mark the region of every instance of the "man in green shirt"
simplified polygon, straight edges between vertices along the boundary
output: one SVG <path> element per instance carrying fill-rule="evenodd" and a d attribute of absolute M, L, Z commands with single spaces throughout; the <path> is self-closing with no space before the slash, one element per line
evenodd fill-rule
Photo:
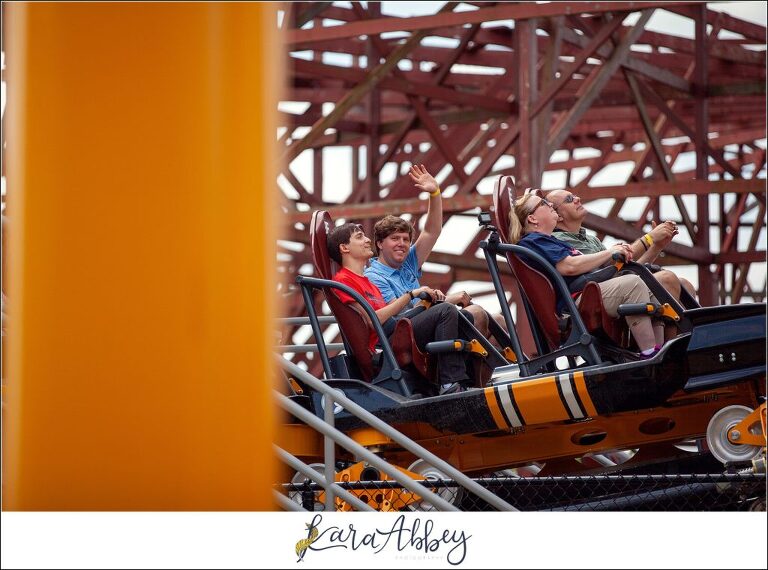
<path fill-rule="evenodd" d="M 588 211 L 583 207 L 580 198 L 567 190 L 554 190 L 547 193 L 547 198 L 553 205 L 559 216 L 558 225 L 553 232 L 553 236 L 585 254 L 597 253 L 606 249 L 602 242 L 595 237 L 587 234 L 582 223 Z M 678 232 L 676 224 L 670 220 L 658 225 L 654 223 L 651 231 L 645 234 L 631 244 L 633 259 L 640 263 L 653 263 L 658 256 L 671 241 Z M 681 286 L 695 299 L 696 294 L 695 287 L 687 280 L 679 277 L 669 270 L 661 270 L 653 275 L 676 299 L 680 300 Z"/>

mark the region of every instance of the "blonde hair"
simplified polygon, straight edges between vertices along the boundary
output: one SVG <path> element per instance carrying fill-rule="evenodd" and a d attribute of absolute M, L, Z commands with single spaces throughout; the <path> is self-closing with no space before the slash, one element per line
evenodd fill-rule
<path fill-rule="evenodd" d="M 518 243 L 525 233 L 526 218 L 531 212 L 530 203 L 530 199 L 535 197 L 539 198 L 543 198 L 543 192 L 539 189 L 527 188 L 521 197 L 514 201 L 513 207 L 510 211 L 509 218 L 509 237 L 512 244 Z"/>

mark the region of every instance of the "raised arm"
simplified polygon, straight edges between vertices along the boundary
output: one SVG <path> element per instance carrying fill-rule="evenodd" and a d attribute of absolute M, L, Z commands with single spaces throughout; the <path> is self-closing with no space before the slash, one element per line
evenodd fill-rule
<path fill-rule="evenodd" d="M 671 221 L 666 221 L 661 224 L 652 223 L 652 230 L 637 240 L 632 244 L 633 254 L 636 260 L 640 263 L 652 263 L 671 241 L 678 232 L 676 224 Z"/>
<path fill-rule="evenodd" d="M 440 189 L 436 181 L 423 165 L 413 165 L 408 173 L 418 190 L 430 193 L 426 220 L 424 229 L 420 234 L 415 243 L 418 265 L 420 266 L 424 263 L 434 247 L 442 231 L 442 202 Z"/>

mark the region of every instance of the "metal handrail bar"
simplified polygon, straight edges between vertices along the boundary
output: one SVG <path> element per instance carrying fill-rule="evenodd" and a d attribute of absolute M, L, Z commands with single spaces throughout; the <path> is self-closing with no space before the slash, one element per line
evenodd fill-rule
<path fill-rule="evenodd" d="M 480 242 L 480 247 L 483 251 L 489 271 L 490 276 L 499 301 L 500 310 L 507 326 L 507 330 L 520 370 L 523 375 L 529 375 L 530 373 L 527 363 L 527 358 L 522 348 L 516 326 L 511 314 L 509 303 L 506 298 L 506 294 L 499 273 L 498 264 L 496 260 L 496 253 L 490 250 L 488 246 L 488 241 L 484 240 Z"/>
<path fill-rule="evenodd" d="M 479 485 L 466 475 L 445 461 L 410 439 L 345 396 L 335 391 L 320 380 L 303 370 L 293 363 L 278 356 L 280 362 L 289 372 L 308 384 L 312 388 L 324 394 L 332 394 L 335 401 L 343 406 L 345 410 L 359 418 L 378 431 L 391 439 L 406 449 L 455 480 L 463 487 L 499 510 L 516 511 L 517 509 L 485 488 Z"/>
<path fill-rule="evenodd" d="M 288 352 L 303 353 L 316 352 L 318 344 L 303 344 L 301 345 L 280 345 L 276 347 L 276 350 L 282 353 Z M 325 345 L 328 351 L 342 350 L 345 348 L 343 343 L 330 343 Z"/>
<path fill-rule="evenodd" d="M 325 434 L 324 439 L 324 464 L 325 480 L 330 481 L 335 480 L 335 439 L 329 434 Z M 324 417 L 326 424 L 336 431 L 334 409 L 335 398 L 329 393 L 323 395 Z M 326 511 L 332 511 L 334 508 L 334 489 L 330 487 L 326 489 L 325 500 Z"/>
<path fill-rule="evenodd" d="M 435 506 L 438 510 L 453 511 L 460 510 L 438 495 L 433 493 L 429 490 L 409 477 L 404 477 L 400 471 L 341 432 L 331 427 L 324 421 L 291 400 L 286 396 L 276 391 L 272 391 L 277 402 L 282 408 L 318 431 L 335 439 L 337 443 L 365 461 L 374 466 L 396 480 L 405 488 L 421 497 L 425 501 Z"/>
<path fill-rule="evenodd" d="M 588 332 L 562 275 L 542 256 L 533 250 L 519 245 L 498 243 L 494 244 L 495 251 L 504 255 L 508 253 L 532 260 L 538 265 L 538 270 L 546 276 L 549 280 L 556 292 L 558 292 L 568 312 L 572 317 L 572 327 L 570 335 L 566 343 L 577 343 L 583 346 L 587 354 L 580 354 L 590 364 L 600 364 L 602 360 L 595 346 L 592 335 Z"/>
<path fill-rule="evenodd" d="M 389 367 L 383 367 L 379 374 L 388 373 L 393 380 L 401 382 L 405 394 L 410 393 L 402 378 L 403 375 L 384 331 L 383 326 L 372 307 L 359 292 L 345 284 L 331 280 L 308 277 L 300 275 L 295 279 L 301 288 L 305 301 L 305 305 L 310 313 L 310 318 L 312 322 L 314 309 L 311 296 L 308 288 L 330 288 L 340 290 L 354 299 L 367 315 L 379 339 L 384 361 Z M 323 363 L 325 373 L 327 378 L 332 378 L 330 365 L 324 345 L 321 342 L 318 346 L 320 356 Z M 317 340 L 321 335 L 319 328 L 319 323 L 311 323 Z M 314 319 L 318 318 L 315 314 Z"/>
<path fill-rule="evenodd" d="M 309 317 L 281 317 L 276 319 L 279 323 L 287 325 L 309 325 L 310 323 Z M 330 315 L 328 316 L 318 316 L 317 319 L 320 324 L 336 324 L 336 320 L 335 316 Z"/>
<path fill-rule="evenodd" d="M 334 482 L 328 482 L 325 477 L 310 467 L 305 463 L 273 443 L 273 448 L 280 459 L 290 466 L 327 490 L 329 486 L 333 487 L 335 494 L 362 511 L 375 511 L 372 507 L 362 501 L 354 495 Z"/>
<path fill-rule="evenodd" d="M 300 505 L 275 490 L 272 491 L 272 492 L 275 499 L 279 506 L 286 510 L 290 511 L 303 512 L 307 511 Z"/>
<path fill-rule="evenodd" d="M 318 341 L 317 352 L 322 363 L 325 376 L 328 379 L 332 378 L 333 376 L 327 349 L 324 343 L 324 338 L 317 316 L 314 312 L 314 308 L 311 289 L 302 285 L 300 288 L 306 306 L 309 312 L 310 324 L 314 337 Z"/>

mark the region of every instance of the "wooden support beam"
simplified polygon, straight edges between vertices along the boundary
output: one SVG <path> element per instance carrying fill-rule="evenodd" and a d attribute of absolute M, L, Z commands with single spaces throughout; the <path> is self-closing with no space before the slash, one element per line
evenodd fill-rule
<path fill-rule="evenodd" d="M 603 26 L 599 32 L 592 38 L 584 41 L 585 45 L 581 51 L 575 57 L 574 62 L 561 73 L 560 77 L 544 90 L 537 100 L 531 112 L 532 116 L 537 116 L 542 109 L 552 100 L 573 77 L 574 73 L 578 71 L 587 59 L 593 56 L 600 46 L 609 38 L 611 34 L 621 26 L 622 19 L 617 18 Z M 566 33 L 563 26 L 560 26 L 558 35 L 561 36 Z"/>
<path fill-rule="evenodd" d="M 420 122 L 430 135 L 434 143 L 446 160 L 451 164 L 454 173 L 462 182 L 466 180 L 467 176 L 463 165 L 453 150 L 445 139 L 438 125 L 429 113 L 423 102 L 418 99 L 414 99 L 414 106 Z"/>
<path fill-rule="evenodd" d="M 366 106 L 369 129 L 365 158 L 366 165 L 365 174 L 365 191 L 361 193 L 364 197 L 366 202 L 371 202 L 380 198 L 380 172 L 377 166 L 380 149 L 380 126 L 382 118 L 382 94 L 380 89 L 371 89 L 366 99 Z M 372 34 L 368 36 L 367 64 L 369 72 L 373 72 L 383 56 L 378 35 Z M 369 3 L 368 9 L 373 18 L 381 15 L 381 3 Z M 373 220 L 365 220 L 364 225 L 367 235 L 373 235 Z M 395 65 L 391 71 L 396 74 L 399 70 Z"/>
<path fill-rule="evenodd" d="M 419 215 L 426 214 L 428 202 L 417 198 L 408 199 L 397 199 L 351 205 L 328 206 L 325 208 L 334 219 L 341 218 L 359 220 L 383 217 L 388 214 L 399 215 L 406 214 Z M 487 208 L 493 203 L 490 195 L 461 195 L 443 199 L 443 212 L 450 213 L 464 211 L 478 207 Z M 288 223 L 309 223 L 312 212 L 293 212 L 287 214 Z"/>
<path fill-rule="evenodd" d="M 695 113 L 695 131 L 689 135 L 696 146 L 696 179 L 707 180 L 709 176 L 707 154 L 711 154 L 707 141 L 709 129 L 708 102 L 706 95 L 708 80 L 707 64 L 708 40 L 706 28 L 706 4 L 695 9 L 695 60 L 694 81 Z M 702 305 L 713 305 L 717 302 L 718 292 L 718 284 L 715 276 L 708 266 L 700 264 L 698 270 L 698 292 L 699 300 Z M 699 196 L 697 200 L 697 230 L 694 243 L 708 250 L 710 249 L 710 226 L 708 197 Z M 668 109 L 666 103 L 657 100 L 656 104 Z M 677 115 L 671 110 L 673 114 L 670 118 L 675 122 Z M 736 178 L 741 178 L 741 174 L 732 172 Z M 724 162 L 721 154 L 719 159 Z M 727 163 L 722 166 L 726 168 Z"/>
<path fill-rule="evenodd" d="M 467 256 L 461 256 L 433 251 L 428 258 L 428 262 L 446 265 L 453 267 L 459 267 L 463 269 L 468 269 L 487 272 L 487 265 L 484 259 Z M 505 264 L 500 263 L 499 266 L 500 273 L 504 275 L 512 275 L 510 268 Z"/>
<path fill-rule="evenodd" d="M 320 195 L 315 195 L 307 190 L 305 186 L 300 182 L 289 166 L 282 171 L 284 175 L 289 182 L 299 194 L 301 201 L 311 205 L 321 205 L 322 200 Z"/>
<path fill-rule="evenodd" d="M 457 61 L 479 29 L 479 25 L 475 24 L 462 35 L 458 46 L 452 50 L 450 54 L 436 72 L 430 83 L 434 86 L 440 86 L 449 74 L 453 65 Z M 393 140 L 388 145 L 387 151 L 381 156 L 377 168 L 380 170 L 390 160 L 392 156 L 400 146 L 402 142 L 416 121 L 417 115 L 416 111 L 411 111 L 405 120 L 403 120 Z M 425 97 L 424 104 L 428 105 L 430 99 Z"/>
<path fill-rule="evenodd" d="M 765 45 L 766 41 L 766 30 L 765 26 L 746 21 L 726 13 L 707 10 L 705 14 L 706 24 L 713 25 L 717 25 L 721 28 L 741 34 L 746 38 L 757 40 Z M 676 3 L 674 5 L 670 5 L 667 9 L 672 12 L 689 17 L 695 17 L 695 6 L 681 6 Z"/>
<path fill-rule="evenodd" d="M 496 162 L 507 150 L 516 139 L 520 131 L 519 125 L 515 124 L 514 126 L 510 125 L 508 129 L 504 130 L 500 136 L 496 139 L 496 144 L 491 148 L 486 156 L 460 187 L 456 194 L 464 194 L 476 189 L 477 184 L 485 177 Z"/>
<path fill-rule="evenodd" d="M 613 145 L 616 140 L 616 135 L 607 137 L 596 145 L 601 154 L 587 160 L 589 171 L 585 178 L 579 182 L 577 186 L 573 188 L 574 192 L 589 192 L 589 183 L 600 170 L 605 167 L 608 160 L 613 153 Z"/>
<path fill-rule="evenodd" d="M 415 96 L 409 94 L 408 98 L 415 111 L 404 123 L 407 130 L 413 125 L 412 117 L 417 117 L 428 132 L 433 140 L 444 156 L 451 164 L 456 174 L 462 180 L 466 178 L 463 166 L 456 157 L 456 155 L 443 138 L 440 128 L 428 112 L 426 102 Z M 385 44 L 376 36 L 368 36 L 373 43 L 373 48 L 376 56 L 380 57 L 386 49 Z M 371 153 L 375 160 L 371 163 L 377 174 L 380 168 L 379 160 L 374 158 L 378 155 L 378 144 L 374 147 L 375 153 Z M 436 80 L 432 84 L 438 84 L 447 74 L 450 69 L 444 69 L 436 75 Z M 368 9 L 380 15 L 380 7 L 376 4 L 371 4 Z M 394 77 L 403 78 L 403 73 L 396 67 L 393 71 Z M 362 8 L 356 3 L 353 8 L 362 14 Z M 371 201 L 378 196 L 378 188 L 376 195 L 369 195 L 367 201 Z M 395 148 L 391 146 L 391 151 L 394 152 Z M 464 37 L 471 37 L 468 33 Z"/>
<path fill-rule="evenodd" d="M 644 10 L 635 25 L 625 36 L 608 61 L 591 75 L 577 93 L 579 98 L 576 104 L 569 112 L 565 113 L 551 129 L 546 147 L 546 155 L 550 155 L 557 150 L 569 134 L 572 128 L 593 102 L 611 76 L 626 57 L 635 41 L 652 15 L 653 10 Z"/>
<path fill-rule="evenodd" d="M 636 56 L 628 56 L 621 65 L 631 70 L 652 78 L 661 84 L 666 85 L 684 93 L 690 93 L 690 83 L 667 69 L 651 64 Z M 564 40 L 578 46 L 584 47 L 589 41 L 586 36 L 581 36 L 566 28 L 564 31 Z M 598 47 L 595 54 L 607 60 L 611 53 L 609 46 Z"/>
<path fill-rule="evenodd" d="M 318 16 L 325 10 L 333 4 L 333 2 L 323 1 L 325 2 L 311 2 L 307 8 L 296 17 L 295 28 L 299 29 L 304 25 Z"/>
<path fill-rule="evenodd" d="M 597 199 L 623 197 L 653 197 L 679 195 L 692 195 L 705 196 L 711 194 L 736 193 L 736 194 L 764 192 L 765 181 L 761 179 L 741 180 L 703 181 L 699 180 L 668 182 L 644 182 L 615 186 L 587 188 L 580 190 L 580 195 L 585 203 Z M 416 198 L 383 201 L 372 203 L 349 205 L 330 205 L 325 208 L 334 219 L 342 218 L 358 220 L 382 217 L 387 214 L 399 215 L 404 214 L 422 215 L 427 212 L 427 201 Z M 448 213 L 462 212 L 476 208 L 487 209 L 492 205 L 492 196 L 488 194 L 458 194 L 443 199 L 443 212 Z M 292 212 L 284 214 L 288 224 L 309 223 L 312 211 L 305 212 Z"/>
<path fill-rule="evenodd" d="M 560 57 L 562 50 L 562 39 L 564 24 L 564 16 L 557 16 L 549 20 L 546 24 L 552 39 L 544 55 L 541 73 L 541 91 L 545 91 L 558 81 Z M 543 105 L 538 116 L 533 112 L 538 105 L 541 94 L 537 94 L 537 98 L 534 107 L 531 111 L 531 115 L 536 118 L 536 130 L 540 141 L 543 136 L 548 132 L 551 123 L 554 104 L 554 99 Z M 543 149 L 539 149 L 536 168 L 539 175 L 535 182 L 535 186 L 541 186 L 545 166 L 551 157 L 546 155 Z"/>
<path fill-rule="evenodd" d="M 604 11 L 606 3 L 591 11 L 565 15 L 563 7 L 573 10 L 575 4 L 477 3 L 481 11 L 496 8 L 526 11 L 511 27 L 508 21 L 495 23 L 479 13 L 446 14 L 456 20 L 449 26 L 428 28 L 431 36 L 450 39 L 455 47 L 415 46 L 405 57 L 412 67 L 406 70 L 394 66 L 375 86 L 381 97 L 380 115 L 369 114 L 364 97 L 307 147 L 348 146 L 357 157 L 375 130 L 382 153 L 368 170 L 377 172 L 387 164 L 423 163 L 436 174 L 448 162 L 452 167 L 439 182 L 452 195 L 444 198 L 447 215 L 470 216 L 469 211 L 490 208 L 490 196 L 476 194 L 489 178 L 515 169 L 495 164 L 506 154 L 530 172 L 531 184 L 538 185 L 541 171 L 565 170 L 568 179 L 573 168 L 588 167 L 590 172 L 574 191 L 585 200 L 613 198 L 613 207 L 596 226 L 624 240 L 637 236 L 652 218 L 658 220 L 661 195 L 670 197 L 680 204 L 680 214 L 669 214 L 696 236 L 697 229 L 680 198 L 684 195 L 695 195 L 700 209 L 718 193 L 721 208 L 693 218 L 719 220 L 718 256 L 744 250 L 745 221 L 765 205 L 764 181 L 726 181 L 710 182 L 696 170 L 682 169 L 680 157 L 704 141 L 704 162 L 709 175 L 765 172 L 765 151 L 754 143 L 765 137 L 765 53 L 751 48 L 764 42 L 757 37 L 729 40 L 716 38 L 720 29 L 742 33 L 722 25 L 728 15 L 700 8 L 701 3 L 682 8 L 676 3 L 655 5 L 696 20 L 702 17 L 712 26 L 702 50 L 701 41 L 643 29 L 631 47 L 645 43 L 651 51 L 629 51 L 618 65 L 625 77 L 612 72 L 598 93 L 590 92 L 590 83 L 616 53 L 607 41 L 628 14 L 638 9 L 637 3 L 615 3 L 613 11 Z M 342 101 L 350 90 L 368 78 L 364 69 L 323 64 L 324 54 L 366 55 L 373 66 L 393 53 L 408 37 L 400 33 L 381 40 L 382 24 L 410 32 L 422 25 L 444 25 L 443 15 L 421 19 L 378 18 L 361 2 L 347 9 L 328 5 L 321 16 L 348 22 L 337 29 L 317 28 L 321 34 L 348 34 L 357 27 L 361 35 L 312 40 L 293 47 L 316 51 L 314 63 L 295 58 L 295 71 L 287 99 L 313 104 L 303 115 L 284 114 L 289 136 L 296 127 L 311 127 L 321 120 L 320 103 Z M 398 176 L 373 197 L 367 191 L 369 180 L 353 181 L 353 192 L 344 205 L 329 204 L 332 209 L 354 206 L 366 209 L 338 212 L 349 220 L 373 220 L 388 211 L 422 216 L 426 203 L 408 199 L 414 194 L 408 177 Z M 537 130 L 549 129 L 583 103 L 585 94 L 595 97 L 564 135 L 560 148 L 568 152 L 581 148 L 595 148 L 600 155 L 548 164 L 547 149 L 535 143 Z M 744 276 L 735 262 L 733 274 L 722 271 L 728 257 L 715 259 L 709 247 L 685 248 L 663 254 L 663 264 L 695 263 L 711 274 L 710 263 L 718 264 L 723 295 Z M 634 161 L 634 170 L 627 186 L 591 188 L 593 177 L 608 165 Z M 441 284 L 486 273 L 484 269 L 452 266 L 450 271 L 429 278 Z M 628 214 L 627 224 L 613 225 L 628 197 L 648 198 Z M 305 262 L 307 252 L 287 252 L 293 258 L 284 266 L 289 273 Z M 530 62 L 525 50 L 542 55 L 531 74 L 519 61 Z M 744 24 L 752 35 L 765 37 L 765 28 L 730 19 L 738 27 Z M 694 77 L 698 59 L 705 58 L 707 80 Z M 297 222 L 290 236 L 306 243 L 306 232 Z M 496 69 L 493 75 L 474 68 L 450 69 L 456 63 Z M 476 235 L 454 262 L 471 255 L 477 240 Z M 737 197 L 729 212 L 722 209 L 725 192 Z M 733 258 L 748 272 L 752 257 Z M 526 76 L 540 80 L 540 90 L 528 83 Z M 312 6 L 301 2 L 295 10 L 300 14 Z M 743 280 L 740 294 L 753 295 Z M 469 160 L 480 165 L 467 175 Z M 471 27 L 455 22 L 478 19 Z M 366 54 L 372 43 L 379 53 Z M 309 214 L 293 211 L 296 220 Z M 389 204 L 377 201 L 383 192 Z M 429 71 L 420 62 L 433 63 Z"/>
<path fill-rule="evenodd" d="M 625 70 L 625 76 L 633 96 L 635 98 L 637 109 L 645 130 L 648 141 L 652 148 L 657 161 L 667 182 L 673 182 L 675 178 L 670 165 L 667 161 L 659 136 L 655 130 L 638 85 L 637 81 L 631 72 Z M 682 199 L 678 196 L 673 196 L 674 200 L 680 214 L 683 222 L 692 240 L 694 240 L 696 233 L 696 229 L 693 223 Z"/>
<path fill-rule="evenodd" d="M 534 168 L 538 140 L 534 131 L 534 123 L 530 114 L 530 109 L 535 101 L 536 87 L 536 52 L 534 47 L 535 31 L 534 20 L 523 20 L 516 23 L 513 48 L 514 66 L 516 76 L 515 87 L 515 97 L 518 102 L 518 110 L 517 124 L 519 131 L 519 135 L 514 145 L 516 178 L 523 187 L 535 186 L 537 178 Z"/>
<path fill-rule="evenodd" d="M 411 74 L 405 74 L 404 78 L 386 77 L 376 77 L 376 83 L 380 88 L 394 91 L 409 95 L 416 95 L 462 105 L 472 106 L 504 113 L 511 113 L 515 108 L 504 100 L 491 96 L 484 96 L 468 90 L 456 90 L 453 86 L 445 87 L 436 85 L 429 81 L 416 81 L 410 78 Z M 296 73 L 311 76 L 332 79 L 339 79 L 354 85 L 358 88 L 371 80 L 371 74 L 361 70 L 350 67 L 344 67 L 314 62 L 294 57 L 292 61 Z M 371 89 L 375 85 L 369 85 L 366 89 Z"/>
<path fill-rule="evenodd" d="M 732 303 L 736 303 L 740 302 L 744 289 L 749 268 L 749 263 L 742 262 L 736 267 L 734 267 L 733 275 L 732 298 Z M 750 253 L 755 250 L 762 229 L 764 225 L 764 218 L 766 214 L 766 204 L 761 201 L 756 219 L 753 224 L 752 233 L 747 249 Z M 765 261 L 765 254 L 761 260 L 756 261 Z M 738 278 L 736 274 L 738 268 Z"/>
<path fill-rule="evenodd" d="M 464 194 L 475 190 L 476 184 L 488 173 L 495 162 L 506 150 L 516 137 L 517 132 L 511 134 L 508 141 L 503 134 L 477 168 L 473 171 L 465 182 L 461 184 L 456 194 Z M 454 147 L 465 149 L 476 141 L 478 133 L 475 124 L 461 125 L 450 130 L 446 137 Z M 425 164 L 429 170 L 439 171 L 442 165 L 435 163 L 440 154 L 438 149 L 431 149 L 424 160 L 419 159 L 418 162 Z M 504 89 L 509 80 L 506 76 L 501 76 L 488 88 L 487 93 L 492 93 Z M 391 194 L 392 197 L 400 197 L 408 187 L 408 181 L 403 179 L 400 181 L 396 181 Z M 463 150 L 458 152 L 458 157 L 463 157 L 467 154 Z M 492 153 L 495 157 L 488 158 Z M 510 128 L 508 132 L 515 129 Z"/>
<path fill-rule="evenodd" d="M 733 208 L 729 215 L 721 215 L 721 221 L 723 225 L 723 230 L 721 234 L 722 243 L 720 247 L 720 252 L 725 252 L 731 250 L 733 246 L 738 243 L 737 237 L 739 225 L 739 221 L 744 211 L 749 194 L 742 194 Z M 730 228 L 730 232 L 725 230 Z"/>
<path fill-rule="evenodd" d="M 729 165 L 720 151 L 713 149 L 706 140 L 702 140 L 697 136 L 695 131 L 674 111 L 665 102 L 654 90 L 643 81 L 639 79 L 638 83 L 642 88 L 644 93 L 654 104 L 661 111 L 688 137 L 700 144 L 705 153 L 711 157 L 721 166 L 727 171 L 735 177 L 740 178 L 741 174 L 738 170 Z"/>
<path fill-rule="evenodd" d="M 713 261 L 715 263 L 728 263 L 741 264 L 762 262 L 766 262 L 766 250 L 752 250 L 750 251 L 731 251 L 715 254 Z"/>
<path fill-rule="evenodd" d="M 548 17 L 587 12 L 592 13 L 660 8 L 664 8 L 667 2 L 659 1 L 643 2 L 556 2 L 544 4 L 526 3 L 502 3 L 496 6 L 472 11 L 405 18 L 394 18 L 390 17 L 362 22 L 353 22 L 345 25 L 303 30 L 291 30 L 286 33 L 286 42 L 293 49 L 299 49 L 301 45 L 313 41 L 353 37 L 364 35 L 407 30 L 414 32 L 449 27 L 511 19 L 515 20 L 540 17 Z M 676 6 L 701 4 L 701 2 L 675 2 Z"/>
<path fill-rule="evenodd" d="M 328 115 L 320 120 L 312 127 L 311 131 L 300 140 L 293 144 L 283 156 L 285 163 L 289 162 L 304 150 L 308 148 L 313 141 L 320 136 L 347 112 L 352 106 L 356 104 L 388 74 L 411 50 L 415 48 L 428 33 L 427 31 L 419 31 L 413 33 L 410 38 L 393 51 L 384 62 L 379 65 L 368 74 L 365 80 L 354 87 L 334 108 Z M 459 3 L 455 2 L 449 2 L 442 8 L 441 13 L 452 9 Z M 364 26 L 370 22 L 363 22 Z"/>
<path fill-rule="evenodd" d="M 644 148 L 638 158 L 633 161 L 636 165 L 628 180 L 640 181 L 644 176 L 643 174 L 652 156 L 653 147 L 648 139 Z M 658 138 L 662 138 L 671 125 L 667 120 L 666 116 L 661 114 L 652 126 L 651 131 L 658 134 Z M 617 217 L 624 203 L 624 198 L 620 198 L 615 201 L 607 217 L 612 218 Z M 684 79 L 689 82 L 694 70 L 694 63 L 691 63 L 684 74 Z M 669 106 L 673 109 L 677 101 L 672 101 Z M 649 201 L 647 210 L 651 208 L 653 200 Z M 604 235 L 598 234 L 598 239 L 603 239 Z M 647 212 L 643 212 L 643 217 L 647 216 Z M 639 91 L 635 97 L 636 102 L 639 94 Z M 645 127 L 647 137 L 648 128 Z M 691 237 L 695 234 L 690 233 Z M 664 156 L 663 152 L 660 156 Z"/>

